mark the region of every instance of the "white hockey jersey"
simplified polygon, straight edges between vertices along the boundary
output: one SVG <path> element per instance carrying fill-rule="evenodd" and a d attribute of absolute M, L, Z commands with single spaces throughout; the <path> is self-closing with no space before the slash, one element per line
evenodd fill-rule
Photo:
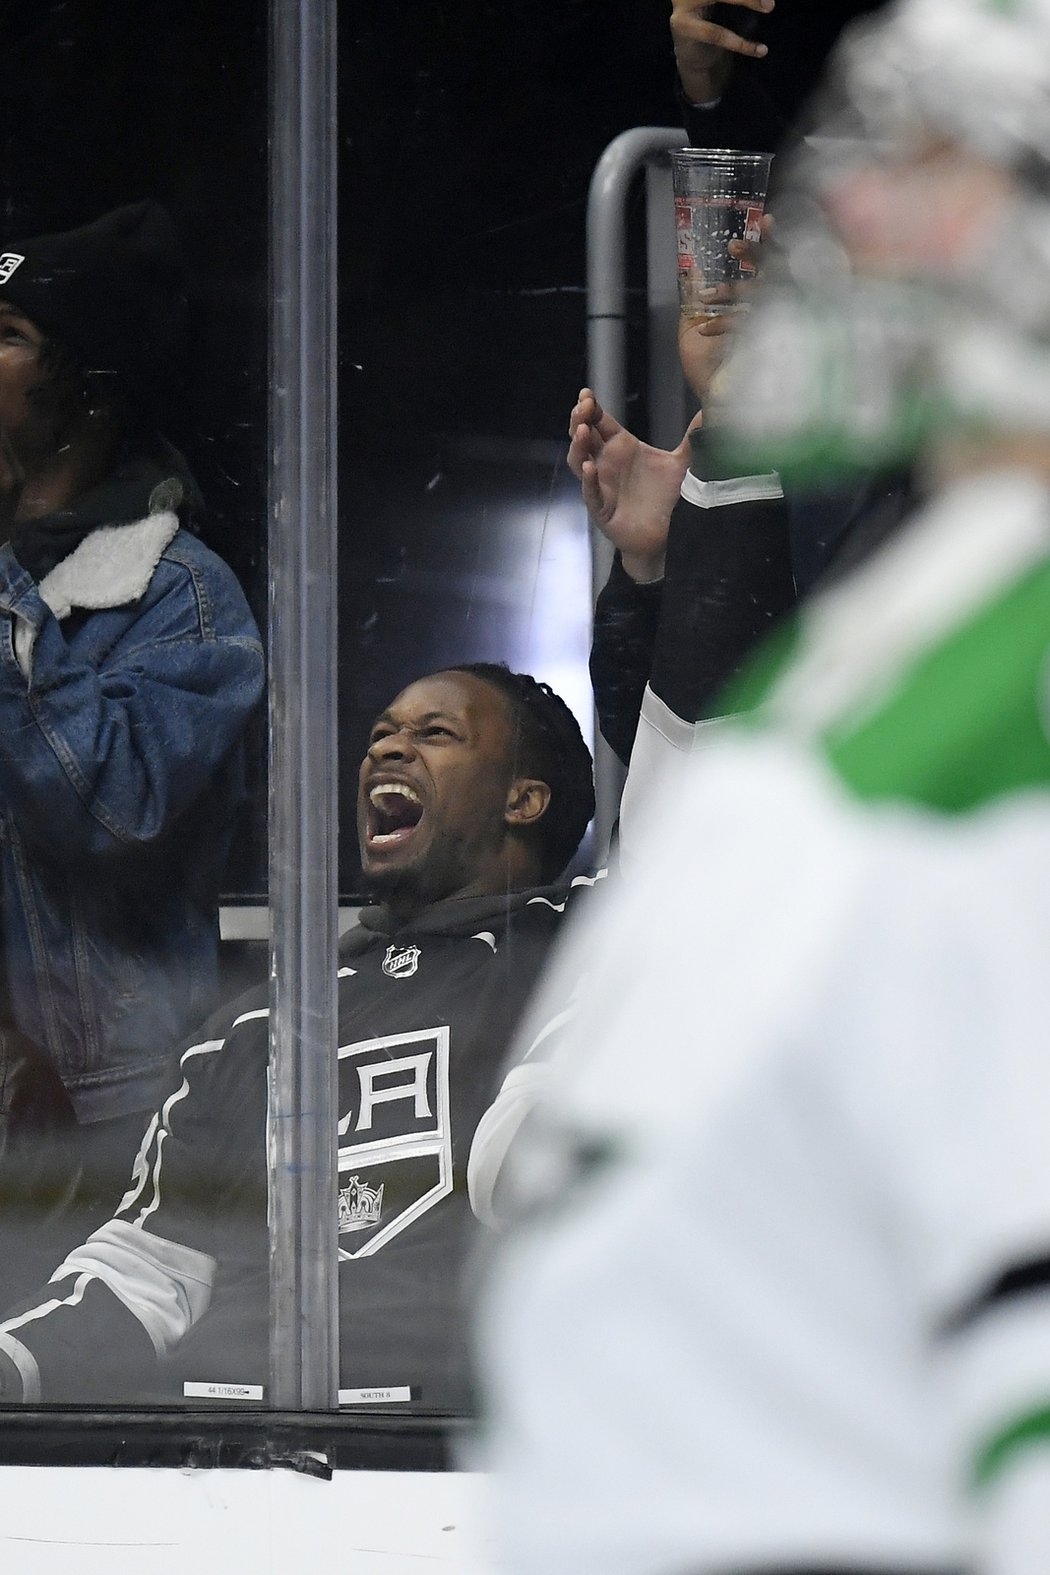
<path fill-rule="evenodd" d="M 958 1570 L 1034 1575 L 1050 1566 L 1050 498 L 1023 477 L 998 477 L 946 497 L 855 577 L 812 607 L 750 682 L 756 724 L 730 730 L 650 812 L 642 877 L 581 936 L 560 967 L 588 974 L 574 1029 L 553 1060 L 550 1091 L 517 1150 L 511 1206 L 519 1220 L 492 1278 L 484 1330 L 500 1523 L 510 1569 L 525 1575 Z"/>

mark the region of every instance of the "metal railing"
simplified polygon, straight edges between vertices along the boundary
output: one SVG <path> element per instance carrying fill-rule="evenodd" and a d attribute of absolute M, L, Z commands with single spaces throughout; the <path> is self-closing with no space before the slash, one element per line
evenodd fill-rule
<path fill-rule="evenodd" d="M 686 132 L 677 127 L 636 127 L 622 133 L 607 146 L 597 164 L 590 185 L 587 214 L 587 379 L 605 408 L 625 421 L 629 388 L 627 357 L 628 288 L 627 271 L 628 198 L 637 177 L 644 172 L 646 184 L 646 227 L 648 318 L 648 389 L 649 431 L 638 435 L 667 448 L 678 443 L 692 410 L 678 363 L 676 344 L 677 306 L 673 209 L 669 151 L 687 144 Z M 595 723 L 596 846 L 601 857 L 615 823 L 623 781 L 623 767 L 600 737 Z M 595 598 L 607 579 L 614 552 L 605 537 L 591 529 L 592 584 Z"/>
<path fill-rule="evenodd" d="M 269 1160 L 271 1167 L 271 1407 L 295 1410 L 335 1408 L 338 1389 L 336 1095 L 337 874 L 336 639 L 336 0 L 272 0 L 270 35 L 271 105 L 270 154 L 270 455 L 269 528 L 270 902 L 273 919 L 271 963 Z"/>

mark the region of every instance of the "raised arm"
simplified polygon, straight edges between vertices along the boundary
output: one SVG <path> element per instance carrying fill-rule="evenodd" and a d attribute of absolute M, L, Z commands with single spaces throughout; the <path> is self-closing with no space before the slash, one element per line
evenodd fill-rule
<path fill-rule="evenodd" d="M 671 514 L 677 501 L 689 456 L 686 438 L 671 452 L 644 443 L 604 410 L 591 389 L 583 388 L 570 416 L 568 466 L 579 482 L 591 522 L 621 554 L 624 570 L 638 583 L 648 583 L 661 577 Z"/>
<path fill-rule="evenodd" d="M 695 105 L 705 105 L 722 98 L 736 59 L 740 57 L 762 59 L 769 51 L 765 43 L 750 36 L 751 13 L 764 14 L 774 9 L 774 0 L 681 0 L 673 0 L 670 27 L 679 77 L 686 100 Z M 721 18 L 727 15 L 730 7 L 739 12 L 741 18 L 735 27 L 722 24 Z"/>
<path fill-rule="evenodd" d="M 662 588 L 663 562 L 671 514 L 677 502 L 686 463 L 686 442 L 671 452 L 642 443 L 600 406 L 592 390 L 584 387 L 570 416 L 568 466 L 581 484 L 581 493 L 593 526 L 618 550 L 609 579 L 598 598 L 593 625 L 590 671 L 601 733 L 624 765 L 630 757 L 643 695 L 650 674 Z"/>

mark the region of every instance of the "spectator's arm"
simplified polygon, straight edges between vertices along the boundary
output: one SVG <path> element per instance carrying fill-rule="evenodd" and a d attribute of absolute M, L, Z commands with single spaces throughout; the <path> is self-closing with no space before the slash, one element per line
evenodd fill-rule
<path fill-rule="evenodd" d="M 787 512 L 776 476 L 703 481 L 689 471 L 669 536 L 666 574 L 654 649 L 650 688 L 677 715 L 691 722 L 717 711 L 718 694 L 778 618 L 795 603 L 795 591 L 790 559 Z"/>
<path fill-rule="evenodd" d="M 59 622 L 24 569 L 6 568 L 0 578 L 0 796 L 27 840 L 70 862 L 108 857 L 163 836 L 201 793 L 238 738 L 263 689 L 263 657 L 257 631 L 230 574 L 225 609 L 216 608 L 216 587 L 196 587 L 190 568 L 164 560 L 156 572 L 166 577 L 166 589 L 134 624 L 133 635 L 95 663 L 75 656 Z"/>
<path fill-rule="evenodd" d="M 756 4 L 741 5 L 740 0 L 724 0 L 715 6 L 692 0 L 675 0 L 671 23 L 681 89 L 681 110 L 690 141 L 694 146 L 723 147 L 775 153 L 798 134 L 806 106 L 822 74 L 828 53 L 846 24 L 881 7 L 886 0 L 778 0 L 768 12 Z M 699 36 L 703 26 L 721 25 L 750 47 L 717 50 Z M 694 57 L 709 67 L 698 75 L 692 68 Z"/>
<path fill-rule="evenodd" d="M 584 388 L 570 416 L 567 464 L 581 484 L 581 494 L 592 525 L 621 553 L 626 572 L 639 583 L 650 582 L 662 576 L 668 526 L 686 468 L 688 451 L 685 437 L 675 450 L 663 450 L 642 442 L 601 407 L 591 389 Z"/>
<path fill-rule="evenodd" d="M 642 806 L 654 781 L 682 763 L 697 743 L 696 723 L 718 716 L 719 693 L 774 623 L 795 602 L 786 509 L 776 475 L 700 480 L 707 468 L 700 432 L 691 435 L 693 466 L 685 478 L 681 499 L 673 515 L 668 543 L 667 567 L 653 651 L 652 673 L 642 699 L 639 720 L 621 807 L 621 848 L 630 857 L 635 827 L 643 822 Z"/>
<path fill-rule="evenodd" d="M 650 677 L 658 625 L 663 581 L 640 585 L 627 574 L 617 553 L 608 581 L 600 594 L 595 608 L 590 659 L 590 674 L 601 733 L 620 760 L 627 765 L 633 745 L 645 689 Z"/>
<path fill-rule="evenodd" d="M 721 99 L 730 80 L 735 61 L 740 57 L 761 58 L 767 54 L 767 44 L 750 37 L 752 13 L 764 13 L 772 8 L 771 0 L 724 0 L 717 5 L 711 0 L 673 0 L 670 25 L 679 79 L 687 104 L 702 105 Z"/>
<path fill-rule="evenodd" d="M 591 523 L 616 549 L 613 570 L 596 606 L 591 662 L 591 675 L 602 734 L 625 764 L 634 738 L 641 699 L 650 670 L 668 526 L 686 468 L 686 440 L 675 451 L 666 451 L 641 442 L 601 407 L 592 391 L 584 387 L 570 415 L 567 464 L 578 480 Z"/>

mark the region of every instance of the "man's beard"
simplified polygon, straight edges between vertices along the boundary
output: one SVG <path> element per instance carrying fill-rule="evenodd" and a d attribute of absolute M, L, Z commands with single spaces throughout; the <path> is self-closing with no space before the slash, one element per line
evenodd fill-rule
<path fill-rule="evenodd" d="M 420 910 L 452 895 L 468 883 L 467 861 L 462 852 L 464 839 L 455 835 L 447 837 L 440 851 L 431 850 L 417 861 L 394 867 L 379 867 L 363 871 L 363 886 L 368 895 L 392 907 Z"/>
<path fill-rule="evenodd" d="M 385 902 L 416 900 L 423 902 L 429 899 L 421 895 L 421 888 L 426 884 L 421 879 L 421 871 L 410 868 L 381 868 L 363 872 L 362 882 L 364 891 L 373 900 Z"/>

